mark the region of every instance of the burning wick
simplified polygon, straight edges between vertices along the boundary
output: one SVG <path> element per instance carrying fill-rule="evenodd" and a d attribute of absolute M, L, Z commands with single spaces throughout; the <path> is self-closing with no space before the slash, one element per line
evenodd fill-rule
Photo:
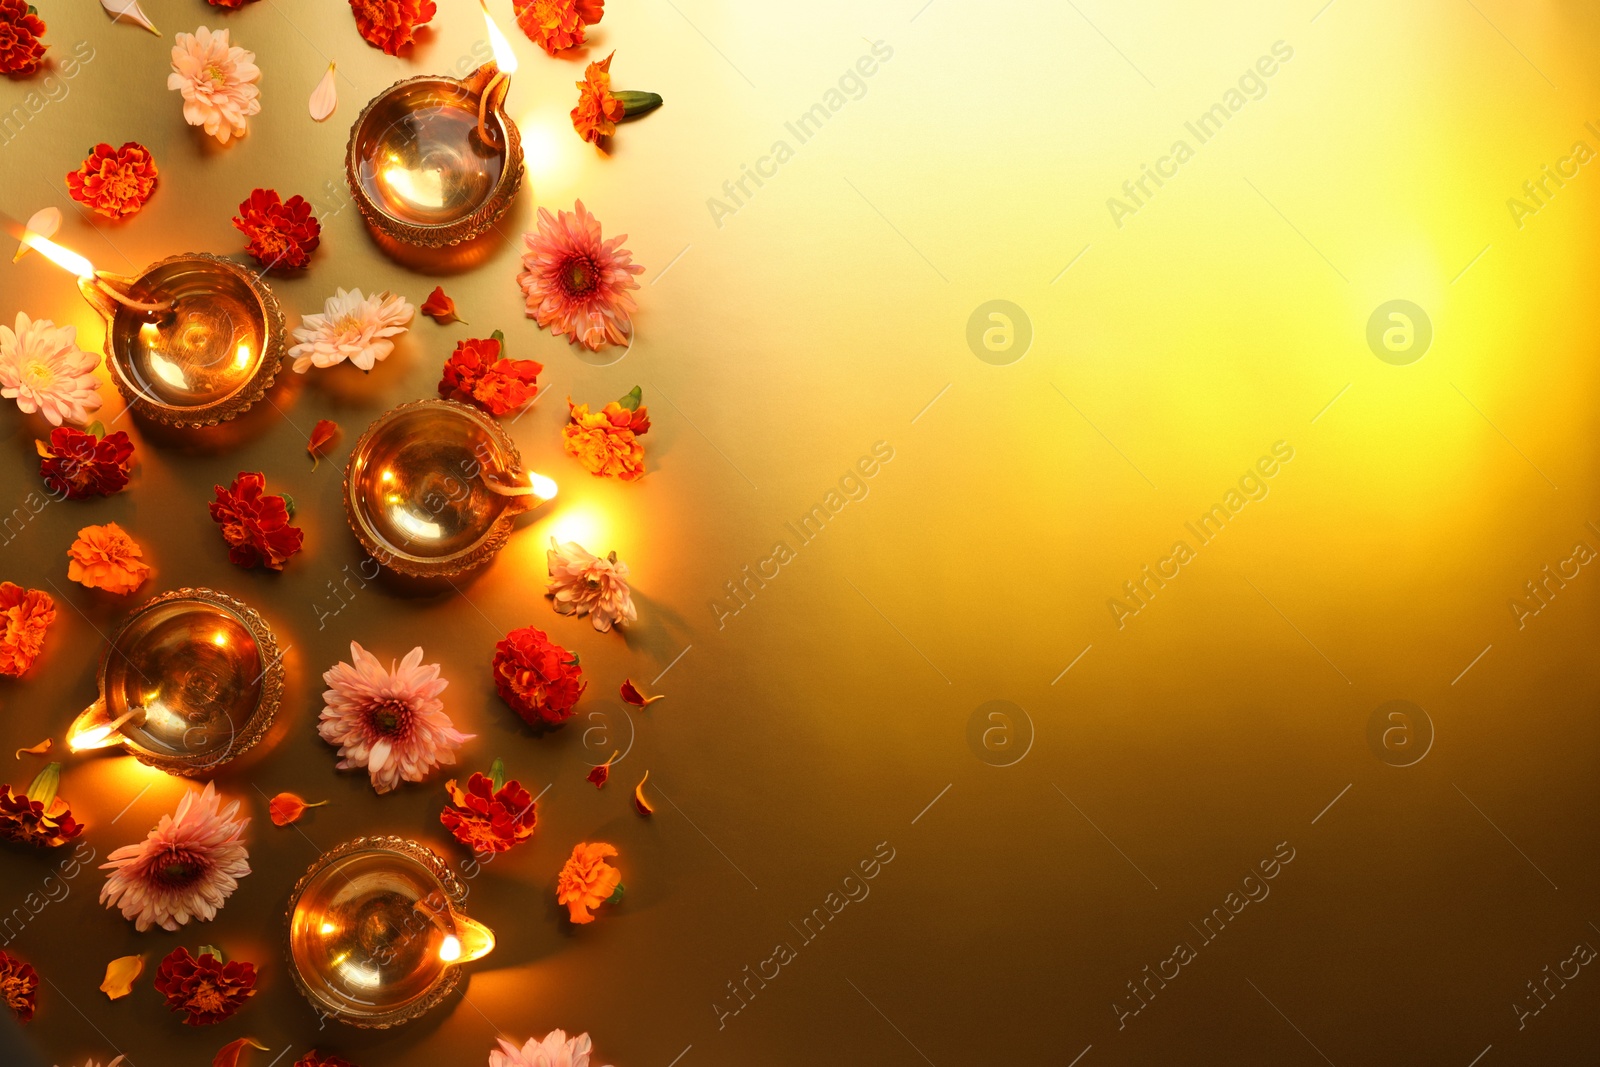
<path fill-rule="evenodd" d="M 499 149 L 503 146 L 492 136 L 487 127 L 486 121 L 491 99 L 497 88 L 501 90 L 497 107 L 503 107 L 509 91 L 509 76 L 516 71 L 518 64 L 511 46 L 489 14 L 485 0 L 480 1 L 494 58 L 496 71 L 480 95 L 477 131 L 481 139 L 492 148 Z"/>
<path fill-rule="evenodd" d="M 112 721 L 76 732 L 68 739 L 68 748 L 74 752 L 78 752 L 105 747 L 121 739 L 115 736 L 117 729 L 138 713 L 142 711 L 142 707 L 135 706 Z"/>
<path fill-rule="evenodd" d="M 65 248 L 46 238 L 29 231 L 23 237 L 22 244 L 35 249 L 56 264 L 74 274 L 82 281 L 90 285 L 119 303 L 133 310 L 152 313 L 170 310 L 174 303 L 171 299 L 155 303 L 137 301 L 114 288 L 95 269 L 92 263 L 82 256 Z"/>

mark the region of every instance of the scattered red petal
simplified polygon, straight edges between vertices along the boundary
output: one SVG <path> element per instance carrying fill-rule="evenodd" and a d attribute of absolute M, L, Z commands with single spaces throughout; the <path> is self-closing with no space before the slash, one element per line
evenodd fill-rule
<path fill-rule="evenodd" d="M 328 801 L 309 803 L 296 794 L 285 792 L 272 797 L 269 803 L 269 814 L 274 825 L 280 827 L 292 824 L 298 821 L 308 808 L 327 805 Z"/>
<path fill-rule="evenodd" d="M 635 788 L 634 793 L 634 805 L 639 814 L 643 816 L 651 815 L 655 810 L 653 806 L 645 797 L 643 791 L 645 783 L 648 779 L 649 771 L 647 770 L 644 776 Z"/>
<path fill-rule="evenodd" d="M 244 1050 L 248 1047 L 252 1047 L 258 1050 L 267 1051 L 267 1046 L 261 1045 L 253 1039 L 248 1037 L 236 1039 L 224 1046 L 216 1055 L 212 1062 L 212 1067 L 236 1067 Z"/>
<path fill-rule="evenodd" d="M 327 446 L 333 442 L 339 433 L 339 426 L 333 421 L 324 419 L 317 422 L 314 427 L 308 445 L 307 450 L 314 460 L 314 471 L 321 457 L 327 454 Z"/>
<path fill-rule="evenodd" d="M 635 684 L 630 679 L 626 679 L 620 688 L 621 698 L 628 704 L 639 707 L 645 707 L 656 701 L 664 699 L 664 695 L 644 696 Z"/>
<path fill-rule="evenodd" d="M 421 313 L 432 318 L 440 325 L 462 322 L 458 315 L 455 302 L 443 292 L 442 287 L 436 287 L 420 307 Z"/>
<path fill-rule="evenodd" d="M 592 782 L 598 790 L 605 785 L 608 779 L 611 764 L 617 757 L 618 753 L 614 751 L 610 758 L 604 763 L 593 768 L 586 777 L 587 781 Z"/>

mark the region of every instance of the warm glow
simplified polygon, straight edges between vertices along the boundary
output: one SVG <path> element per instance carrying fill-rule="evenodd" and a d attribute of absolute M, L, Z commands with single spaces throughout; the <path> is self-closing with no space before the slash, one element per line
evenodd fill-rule
<path fill-rule="evenodd" d="M 226 632 L 218 630 L 212 637 L 212 642 L 219 647 L 226 647 L 228 643 L 228 636 Z"/>
<path fill-rule="evenodd" d="M 23 242 L 38 251 L 51 261 L 80 278 L 93 278 L 95 271 L 93 264 L 84 257 L 39 235 L 29 232 L 23 237 Z"/>
<path fill-rule="evenodd" d="M 337 928 L 333 923 L 327 922 L 322 922 L 320 929 L 320 933 L 324 935 L 331 935 L 335 933 Z"/>
<path fill-rule="evenodd" d="M 238 367 L 243 368 L 248 367 L 252 360 L 252 353 L 250 347 L 247 343 L 242 343 L 237 347 L 236 354 L 236 363 Z"/>
<path fill-rule="evenodd" d="M 117 731 L 119 727 L 144 710 L 139 707 L 131 708 L 120 716 L 108 722 L 96 722 L 106 714 L 101 704 L 97 703 L 85 711 L 74 723 L 68 738 L 68 746 L 71 751 L 78 752 L 102 748 L 121 743 L 124 739 Z"/>
<path fill-rule="evenodd" d="M 516 72 L 518 62 L 509 42 L 502 33 L 488 11 L 486 0 L 479 0 L 482 7 L 488 35 L 496 66 L 503 73 L 508 75 Z"/>
<path fill-rule="evenodd" d="M 558 487 L 554 480 L 546 476 L 532 472 L 529 476 L 531 485 L 539 497 L 545 500 L 556 498 L 558 491 Z"/>
<path fill-rule="evenodd" d="M 105 746 L 112 733 L 110 725 L 100 725 L 73 735 L 69 740 L 69 747 L 74 751 L 82 751 Z"/>
<path fill-rule="evenodd" d="M 453 935 L 446 935 L 440 945 L 439 952 L 440 959 L 445 962 L 456 962 L 460 957 L 462 952 L 460 940 Z"/>

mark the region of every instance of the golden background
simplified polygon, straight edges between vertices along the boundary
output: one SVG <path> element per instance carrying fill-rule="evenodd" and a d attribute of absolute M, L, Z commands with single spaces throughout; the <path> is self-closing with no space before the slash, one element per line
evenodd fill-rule
<path fill-rule="evenodd" d="M 1506 202 L 1582 142 L 1600 151 L 1594 5 L 1486 0 L 1181 3 L 720 3 L 709 0 L 612 0 L 583 55 L 551 60 L 521 36 L 509 105 L 527 144 L 528 182 L 481 265 L 431 276 L 383 256 L 343 194 L 344 138 L 365 101 L 401 77 L 476 64 L 484 33 L 476 3 L 449 0 L 407 60 L 368 47 L 337 0 L 262 0 L 230 14 L 194 0 L 143 0 L 164 38 L 112 23 L 94 3 L 38 0 L 57 59 L 85 40 L 95 55 L 0 145 L 0 209 L 13 224 L 52 204 L 69 216 L 59 240 L 119 273 L 181 251 L 240 252 L 231 214 L 256 185 L 313 200 L 325 234 L 308 272 L 272 282 L 293 323 L 341 285 L 423 298 L 442 282 L 471 326 L 418 322 L 378 370 L 287 374 L 236 449 L 206 453 L 136 437 L 140 465 L 130 490 L 105 501 L 54 503 L 7 535 L 0 577 L 51 591 L 63 604 L 37 668 L 0 686 L 4 750 L 60 733 L 92 696 L 99 635 L 148 593 L 208 584 L 260 608 L 288 651 L 289 690 L 275 747 L 216 779 L 251 810 L 251 874 L 213 924 L 141 935 L 95 900 L 103 875 L 90 869 L 7 945 L 48 977 L 30 1033 L 54 1064 L 127 1053 L 133 1064 L 203 1064 L 229 1038 L 250 1034 L 271 1048 L 246 1062 L 290 1064 L 314 1044 L 368 1067 L 483 1063 L 494 1038 L 590 1031 L 598 1064 L 1482 1064 L 1577 1064 L 1600 1048 L 1600 976 L 1589 966 L 1537 1003 L 1526 986 L 1600 936 L 1594 655 L 1600 583 L 1585 566 L 1520 628 L 1509 603 L 1598 531 L 1594 288 L 1600 172 L 1589 162 L 1519 225 Z M 321 679 L 354 638 L 387 659 L 420 644 L 443 669 L 468 771 L 497 757 L 542 798 L 537 836 L 472 879 L 469 912 L 498 931 L 497 952 L 471 967 L 466 1000 L 397 1032 L 322 1029 L 283 973 L 280 913 L 289 887 L 320 850 L 364 833 L 399 833 L 466 860 L 438 823 L 443 777 L 380 799 L 314 735 Z M 546 368 L 539 405 L 510 427 L 526 459 L 562 486 L 491 566 L 444 595 L 418 597 L 373 581 L 318 627 L 361 556 L 343 518 L 338 481 L 350 444 L 380 411 L 432 393 L 453 342 L 495 330 Z M 514 274 L 535 209 L 580 198 L 646 267 L 632 350 L 584 356 L 525 320 Z M 108 959 L 205 942 L 262 966 L 261 994 L 232 1021 L 196 1033 L 165 1012 L 149 980 L 115 1003 L 96 990 Z M 166 82 L 172 33 L 225 25 L 262 65 L 263 110 L 242 142 L 221 148 L 187 125 Z M 591 686 L 571 725 L 536 739 L 494 695 L 487 660 L 500 635 L 531 622 L 580 654 Z M 70 758 L 62 783 L 99 855 L 136 840 L 190 787 L 124 757 Z M 241 469 L 296 497 L 308 547 L 280 576 L 232 567 L 205 503 Z M 592 479 L 559 451 L 564 396 L 603 404 L 638 383 L 651 410 L 648 477 L 633 486 Z M 622 636 L 554 615 L 541 597 L 551 534 L 630 563 L 641 619 Z M 69 202 L 62 177 L 97 140 L 150 146 L 162 181 L 142 214 L 111 225 Z M 609 159 L 576 139 L 567 119 L 583 64 L 615 48 L 614 85 L 662 93 L 665 109 L 620 131 Z M 145 546 L 156 576 L 127 602 L 67 583 L 64 553 L 78 527 L 115 519 Z M 554 902 L 554 875 L 575 841 L 618 845 L 627 898 L 586 929 L 571 928 Z M 4 271 L 0 316 L 52 317 L 98 348 L 102 329 L 65 274 L 35 255 Z M 1394 367 L 1367 348 L 1367 318 L 1395 298 L 1425 308 L 1435 339 L 1420 361 Z M 969 316 L 991 299 L 1011 300 L 1031 321 L 1032 346 L 1007 366 L 981 361 L 967 342 Z M 1279 441 L 1294 454 L 1208 545 L 1186 530 Z M 1423 708 L 1435 738 L 1420 762 L 1369 741 L 1369 719 L 1391 699 Z M 809 544 L 787 531 L 881 442 L 894 453 Z M 32 443 L 43 423 L 11 413 L 0 496 L 8 509 L 39 488 Z M 1293 52 L 1204 145 L 1186 131 L 1278 42 Z M 1121 629 L 1107 603 L 1182 539 L 1195 554 Z M 834 90 L 876 42 L 893 51 L 804 144 L 785 128 Z M 895 856 L 812 942 L 795 930 L 881 844 Z M 1194 153 L 1119 226 L 1106 202 L 1182 138 Z M 1197 928 L 1275 849 L 1294 856 L 1212 943 Z M 56 858 L 6 851 L 0 914 L 20 906 Z M 265 798 L 283 789 L 333 801 L 290 830 L 268 824 Z M 736 615 L 725 583 L 755 572 L 782 539 L 794 553 Z M 1198 953 L 1140 1009 L 1131 989 L 1187 939 Z M 797 955 L 742 1005 L 730 991 L 782 941 Z M 305 103 L 330 59 L 339 62 L 339 111 L 315 125 Z M 303 445 L 320 417 L 344 427 L 332 459 L 313 471 Z M 45 97 L 43 76 L 0 84 L 0 112 Z M 660 810 L 648 822 L 630 811 L 627 791 L 648 767 Z M 614 696 L 625 675 L 669 698 L 632 714 Z M 627 749 L 604 792 L 583 777 L 614 748 Z M 761 163 L 731 215 L 708 202 Z"/>

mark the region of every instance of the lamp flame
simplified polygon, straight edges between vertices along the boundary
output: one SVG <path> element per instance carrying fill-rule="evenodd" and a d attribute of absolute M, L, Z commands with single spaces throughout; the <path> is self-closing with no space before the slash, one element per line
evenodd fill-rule
<path fill-rule="evenodd" d="M 94 278 L 95 268 L 88 259 L 44 237 L 30 231 L 23 236 L 23 243 L 38 251 L 52 262 L 82 279 Z"/>
<path fill-rule="evenodd" d="M 85 711 L 74 724 L 67 743 L 73 753 L 108 747 L 122 743 L 125 738 L 117 731 L 125 723 L 144 709 L 138 706 L 131 708 L 120 716 L 108 722 L 93 722 L 104 715 L 103 708 L 97 703 Z"/>
<path fill-rule="evenodd" d="M 517 70 L 518 62 L 510 44 L 489 13 L 486 0 L 480 0 L 480 5 L 483 11 L 488 36 L 494 58 L 495 65 L 502 74 L 510 75 Z"/>
<path fill-rule="evenodd" d="M 558 486 L 553 479 L 538 473 L 530 473 L 530 482 L 536 494 L 543 500 L 549 500 L 555 498 L 558 493 Z"/>

